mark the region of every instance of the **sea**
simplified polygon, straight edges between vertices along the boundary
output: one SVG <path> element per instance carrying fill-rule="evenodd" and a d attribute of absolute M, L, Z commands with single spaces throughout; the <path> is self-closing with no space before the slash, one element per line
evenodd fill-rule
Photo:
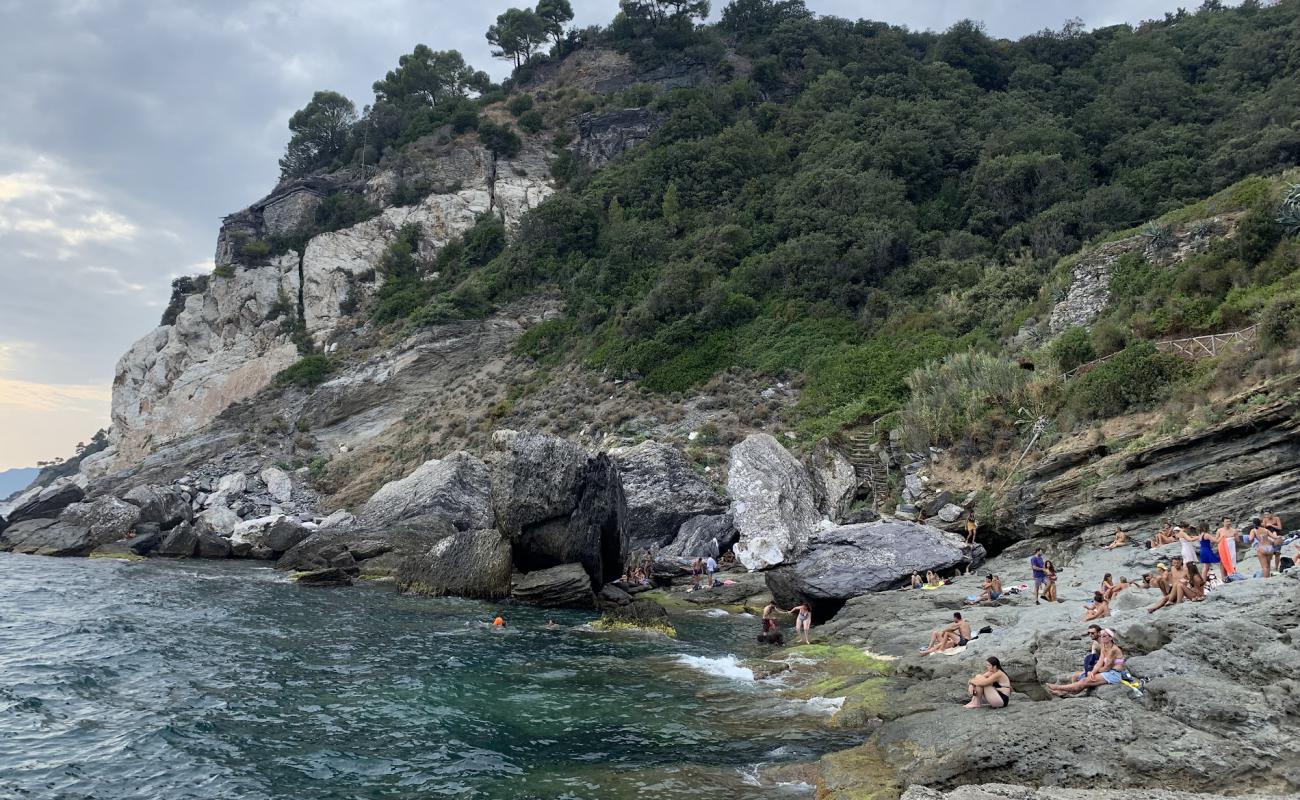
<path fill-rule="evenodd" d="M 72 559 L 0 554 L 0 798 L 71 800 L 506 798 L 582 800 L 812 797 L 813 789 L 797 766 L 857 743 L 856 736 L 825 725 L 833 703 L 785 698 L 778 678 L 755 680 L 751 659 L 774 654 L 754 641 L 759 621 L 747 615 L 694 611 L 674 615 L 679 637 L 588 630 L 596 614 L 399 594 L 387 583 L 337 589 L 301 588 L 265 564 L 250 562 Z M 498 613 L 507 621 L 503 630 L 487 624 Z"/>

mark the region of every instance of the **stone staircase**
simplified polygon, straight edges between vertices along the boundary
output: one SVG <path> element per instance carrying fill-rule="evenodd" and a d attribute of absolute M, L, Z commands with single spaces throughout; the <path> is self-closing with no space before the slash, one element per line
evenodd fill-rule
<path fill-rule="evenodd" d="M 879 514 L 890 493 L 888 467 L 877 450 L 872 449 L 872 441 L 875 430 L 874 425 L 872 429 L 847 433 L 843 436 L 843 445 L 847 457 L 854 467 L 860 485 L 871 492 L 873 509 Z"/>

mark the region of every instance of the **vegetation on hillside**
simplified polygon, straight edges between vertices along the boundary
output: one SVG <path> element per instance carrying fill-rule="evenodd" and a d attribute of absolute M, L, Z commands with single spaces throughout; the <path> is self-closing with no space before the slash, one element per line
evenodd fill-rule
<path fill-rule="evenodd" d="M 1292 342 L 1300 306 L 1300 256 L 1293 238 L 1300 207 L 1279 179 L 1263 177 L 1300 162 L 1300 2 L 1225 7 L 1215 0 L 1147 23 L 1085 31 L 1077 22 L 1012 41 L 992 39 L 973 21 L 936 33 L 810 14 L 799 0 L 735 0 L 715 25 L 700 25 L 706 3 L 624 0 L 609 28 L 555 33 L 550 56 L 534 34 L 527 52 L 501 50 L 519 64 L 513 80 L 496 88 L 457 55 L 420 46 L 376 87 L 376 99 L 330 164 L 368 163 L 445 123 L 486 131 L 476 109 L 507 100 L 520 126 L 562 125 L 577 111 L 647 104 L 664 120 L 652 139 L 598 172 L 587 172 L 558 146 L 554 172 L 566 187 L 527 215 L 509 244 L 494 230 L 490 247 L 474 248 L 480 229 L 421 265 L 393 252 L 394 275 L 372 311 L 377 319 L 409 325 L 485 313 L 492 305 L 540 290 L 559 290 L 567 315 L 532 332 L 520 346 L 539 360 L 571 358 L 636 378 L 653 391 L 688 391 L 731 366 L 804 378 L 799 420 L 809 433 L 825 432 L 903 408 L 937 440 L 959 436 L 987 413 L 1019 414 L 1021 399 L 1086 418 L 1157 400 L 1187 376 L 1143 341 L 1267 321 L 1266 342 Z M 1159 217 L 1146 234 L 1158 249 L 1165 228 L 1225 211 L 1243 211 L 1236 233 L 1171 269 L 1132 255 L 1115 274 L 1112 299 L 1097 326 L 1035 356 L 1037 376 L 1012 373 L 997 361 L 1001 344 L 1032 316 L 1042 317 L 1068 282 L 1071 252 Z M 660 91 L 644 84 L 598 99 L 562 86 L 526 102 L 510 94 L 576 48 L 615 47 L 646 67 L 678 61 L 713 76 L 697 87 Z M 1028 386 L 1063 367 L 1124 351 L 1067 389 Z M 506 150 L 514 133 L 508 125 L 486 130 Z M 1125 383 L 1138 374 L 1147 388 L 1135 391 Z"/>

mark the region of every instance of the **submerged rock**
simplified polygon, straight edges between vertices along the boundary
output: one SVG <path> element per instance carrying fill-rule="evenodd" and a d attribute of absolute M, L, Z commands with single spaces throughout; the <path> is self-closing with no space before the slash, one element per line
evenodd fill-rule
<path fill-rule="evenodd" d="M 595 608 L 595 596 L 587 573 L 581 564 L 567 564 L 515 576 L 510 597 L 518 601 L 544 607 L 590 609 Z"/>
<path fill-rule="evenodd" d="M 340 568 L 328 568 L 297 573 L 292 578 L 298 585 L 313 587 L 338 587 L 351 586 L 353 582 L 351 574 L 347 570 Z"/>
<path fill-rule="evenodd" d="M 732 501 L 731 510 L 740 539 L 734 549 L 739 561 L 750 570 L 764 569 L 784 563 L 800 553 L 820 521 L 813 487 L 806 470 L 775 438 L 767 434 L 753 434 L 732 448 L 727 487 Z"/>
<path fill-rule="evenodd" d="M 676 630 L 666 610 L 655 601 L 645 598 L 634 598 L 629 603 L 607 607 L 601 619 L 592 625 L 599 630 L 643 630 L 663 634 L 670 637 L 676 637 Z"/>

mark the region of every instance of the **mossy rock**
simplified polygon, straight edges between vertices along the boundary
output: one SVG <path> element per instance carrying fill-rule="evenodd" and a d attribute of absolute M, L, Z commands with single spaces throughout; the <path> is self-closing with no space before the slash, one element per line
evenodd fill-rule
<path fill-rule="evenodd" d="M 605 616 L 591 623 L 592 629 L 604 632 L 649 632 L 658 633 L 671 638 L 676 638 L 677 632 L 670 622 L 634 622 Z"/>
<path fill-rule="evenodd" d="M 894 772 L 887 764 L 878 748 L 869 743 L 857 747 L 823 756 L 819 763 L 820 768 L 815 793 L 816 800 L 896 800 L 901 794 L 901 787 Z"/>
<path fill-rule="evenodd" d="M 787 652 L 791 655 L 816 661 L 816 669 L 834 676 L 853 675 L 889 675 L 893 670 L 890 662 L 871 656 L 860 649 L 849 645 L 818 644 L 802 645 L 789 648 Z"/>
<path fill-rule="evenodd" d="M 132 562 L 146 561 L 145 557 L 136 554 L 128 550 L 129 551 L 93 551 L 87 557 L 94 559 L 111 559 Z"/>

